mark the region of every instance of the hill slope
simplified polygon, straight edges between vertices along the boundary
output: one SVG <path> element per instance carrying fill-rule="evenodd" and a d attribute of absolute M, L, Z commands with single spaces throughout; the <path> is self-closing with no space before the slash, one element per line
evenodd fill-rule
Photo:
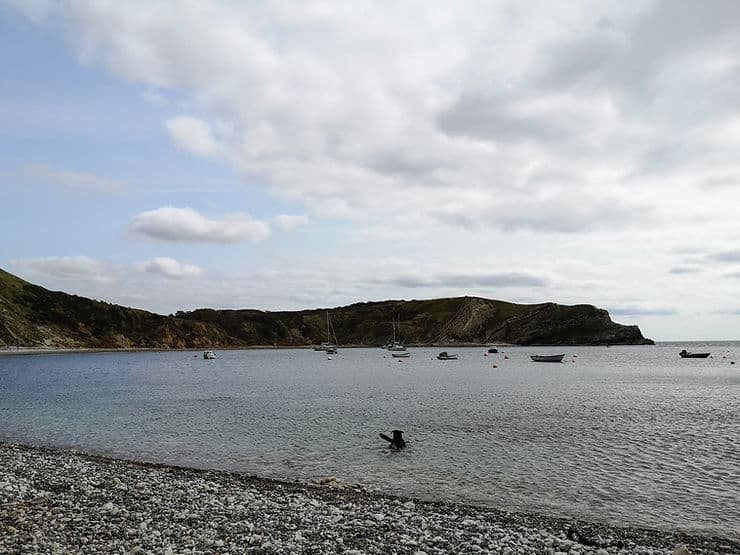
<path fill-rule="evenodd" d="M 325 309 L 284 312 L 202 309 L 165 316 L 45 289 L 0 270 L 0 347 L 8 345 L 97 348 L 192 348 L 266 345 L 285 346 L 304 346 L 325 341 Z M 643 344 L 652 342 L 644 337 L 637 326 L 625 326 L 613 322 L 606 311 L 590 305 L 563 306 L 552 303 L 524 305 L 473 297 L 416 301 L 390 301 L 359 303 L 331 309 L 331 317 L 340 343 L 356 345 L 381 345 L 389 340 L 392 317 L 400 318 L 402 339 L 410 344 L 493 343 L 566 345 L 571 344 Z"/>

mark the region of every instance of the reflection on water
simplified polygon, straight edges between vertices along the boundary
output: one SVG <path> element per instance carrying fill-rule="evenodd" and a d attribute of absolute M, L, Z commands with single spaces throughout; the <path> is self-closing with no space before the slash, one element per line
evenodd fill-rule
<path fill-rule="evenodd" d="M 437 361 L 433 349 L 414 349 L 410 359 L 394 359 L 381 349 L 345 349 L 331 357 L 309 350 L 218 351 L 216 360 L 202 360 L 187 352 L 78 354 L 0 357 L 0 438 L 45 444 L 165 463 L 234 470 L 278 478 L 307 480 L 331 476 L 397 493 L 662 528 L 673 528 L 740 537 L 740 368 L 728 362 L 740 359 L 740 344 L 725 343 L 704 346 L 713 352 L 713 359 L 679 359 L 677 344 L 648 347 L 570 348 L 563 364 L 532 363 L 528 355 L 548 351 L 542 348 L 504 348 L 502 353 L 484 356 L 484 348 L 458 349 L 459 361 Z M 409 447 L 401 453 L 391 452 L 377 434 L 402 428 Z"/>

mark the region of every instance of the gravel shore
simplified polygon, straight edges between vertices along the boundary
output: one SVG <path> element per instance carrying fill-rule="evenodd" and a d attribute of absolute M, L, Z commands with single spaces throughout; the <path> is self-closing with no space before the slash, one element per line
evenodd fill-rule
<path fill-rule="evenodd" d="M 0 442 L 0 553 L 148 553 L 165 554 L 188 553 L 306 553 L 327 554 L 396 553 L 599 554 L 740 553 L 740 542 L 644 529 L 625 528 L 441 502 L 425 502 L 375 493 L 334 481 L 318 485 L 280 482 L 221 471 L 206 471 L 125 461 L 65 451 Z M 593 539 L 598 545 L 586 545 L 568 538 L 568 527 L 574 525 L 586 542 Z M 675 548 L 683 543 L 688 551 Z"/>

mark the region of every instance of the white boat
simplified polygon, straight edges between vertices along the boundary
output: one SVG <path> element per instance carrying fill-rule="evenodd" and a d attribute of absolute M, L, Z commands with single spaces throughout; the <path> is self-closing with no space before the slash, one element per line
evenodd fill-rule
<path fill-rule="evenodd" d="M 393 338 L 392 342 L 387 346 L 387 350 L 393 352 L 401 352 L 406 351 L 406 348 L 401 341 L 400 334 L 400 319 L 399 317 L 398 326 L 398 340 L 396 337 L 396 325 L 395 320 L 392 320 L 392 326 Z"/>
<path fill-rule="evenodd" d="M 314 348 L 315 351 L 320 351 L 324 352 L 328 354 L 336 354 L 338 348 L 336 336 L 330 317 L 328 310 L 326 313 L 326 331 L 327 341 L 321 343 L 320 346 Z"/>
<path fill-rule="evenodd" d="M 393 358 L 406 358 L 410 357 L 411 353 L 407 351 L 403 351 L 405 352 L 393 352 L 392 355 Z"/>
<path fill-rule="evenodd" d="M 214 352 L 209 350 L 203 352 L 203 358 L 206 359 L 215 359 L 216 357 Z"/>
<path fill-rule="evenodd" d="M 455 360 L 459 359 L 457 354 L 452 354 L 448 353 L 445 351 L 438 353 L 437 358 L 439 360 Z"/>
<path fill-rule="evenodd" d="M 557 363 L 561 362 L 565 355 L 566 354 L 557 354 L 555 355 L 530 355 L 532 361 L 539 362 L 552 362 Z"/>

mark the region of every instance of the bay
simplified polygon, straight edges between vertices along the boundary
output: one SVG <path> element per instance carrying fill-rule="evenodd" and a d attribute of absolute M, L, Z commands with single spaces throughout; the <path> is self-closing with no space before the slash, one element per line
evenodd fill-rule
<path fill-rule="evenodd" d="M 740 538 L 740 342 L 625 347 L 502 347 L 500 354 L 487 354 L 484 348 L 445 348 L 460 355 L 457 361 L 436 361 L 437 348 L 413 348 L 409 359 L 395 359 L 382 349 L 343 349 L 331 356 L 305 349 L 217 351 L 216 360 L 203 360 L 201 352 L 130 352 L 0 356 L 0 439 L 168 464 L 223 469 L 288 480 L 318 480 L 330 477 L 402 495 L 455 501 L 606 522 Z M 377 433 L 402 429 L 409 447 L 401 452 L 391 451 Z M 567 353 L 562 364 L 531 362 L 530 354 Z M 710 359 L 679 359 L 678 350 L 712 351 Z"/>

